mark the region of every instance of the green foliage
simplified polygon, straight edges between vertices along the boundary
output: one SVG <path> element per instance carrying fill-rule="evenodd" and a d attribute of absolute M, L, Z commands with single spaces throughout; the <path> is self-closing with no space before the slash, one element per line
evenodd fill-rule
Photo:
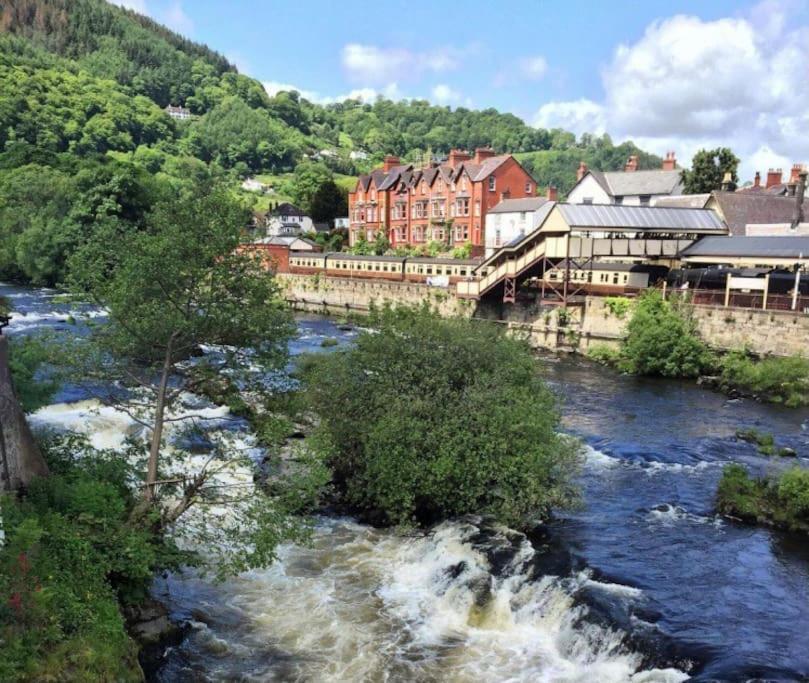
<path fill-rule="evenodd" d="M 682 172 L 685 194 L 694 194 L 709 193 L 715 190 L 719 190 L 722 184 L 725 173 L 730 173 L 733 184 L 738 183 L 737 171 L 739 160 L 729 148 L 722 147 L 710 150 L 702 149 L 693 156 L 691 169 Z"/>
<path fill-rule="evenodd" d="M 809 360 L 801 357 L 772 357 L 756 361 L 742 351 L 734 351 L 723 356 L 720 361 L 720 385 L 725 390 L 733 390 L 759 397 L 769 402 L 780 403 L 790 407 L 809 406 Z"/>
<path fill-rule="evenodd" d="M 317 188 L 311 198 L 310 205 L 310 214 L 314 222 L 328 222 L 332 227 L 335 218 L 343 217 L 348 215 L 348 210 L 347 193 L 343 190 L 332 180 L 327 180 Z"/>
<path fill-rule="evenodd" d="M 25 412 L 32 412 L 49 403 L 51 398 L 58 388 L 58 384 L 51 378 L 42 376 L 38 372 L 43 364 L 47 362 L 50 356 L 50 347 L 46 341 L 29 336 L 20 338 L 12 338 L 9 344 L 9 365 L 15 395 Z"/>
<path fill-rule="evenodd" d="M 605 297 L 604 304 L 611 314 L 622 320 L 630 310 L 632 306 L 632 301 L 625 297 Z"/>
<path fill-rule="evenodd" d="M 347 502 L 388 522 L 407 525 L 417 521 L 423 523 L 467 513 L 490 513 L 506 524 L 524 524 L 548 513 L 551 507 L 568 505 L 576 498 L 571 480 L 580 452 L 578 444 L 558 433 L 559 419 L 555 399 L 544 382 L 528 345 L 507 336 L 496 326 L 466 319 L 443 319 L 425 307 L 421 308 L 374 311 L 370 324 L 374 331 L 360 334 L 355 347 L 327 355 L 315 362 L 307 376 L 313 407 L 320 417 L 328 463 Z"/>
<path fill-rule="evenodd" d="M 51 477 L 34 481 L 21 500 L 8 496 L 0 500 L 5 538 L 0 551 L 0 639 L 3 643 L 3 655 L 0 659 L 0 680 L 49 680 L 118 681 L 141 680 L 134 643 L 127 637 L 118 604 L 141 600 L 147 593 L 156 569 L 177 567 L 179 563 L 194 560 L 148 529 L 129 526 L 127 518 L 135 502 L 128 488 L 132 473 L 121 454 L 91 449 L 86 443 L 72 436 L 46 443 L 44 449 L 51 471 Z"/>
<path fill-rule="evenodd" d="M 305 161 L 298 164 L 286 186 L 287 191 L 293 199 L 294 203 L 306 212 L 311 214 L 314 198 L 320 188 L 329 183 L 333 184 L 333 174 L 324 164 L 310 161 Z"/>
<path fill-rule="evenodd" d="M 711 358 L 706 346 L 698 337 L 687 305 L 665 300 L 657 290 L 650 290 L 638 298 L 632 317 L 627 326 L 627 334 L 622 346 L 621 368 L 635 374 L 669 377 L 696 377 L 710 364 Z"/>
<path fill-rule="evenodd" d="M 587 350 L 586 355 L 592 360 L 603 365 L 612 366 L 616 366 L 620 363 L 621 355 L 620 350 L 603 344 L 596 344 L 591 346 Z"/>
<path fill-rule="evenodd" d="M 764 455 L 773 455 L 775 452 L 774 436 L 770 433 L 761 432 L 752 427 L 745 429 L 738 429 L 736 432 L 736 438 L 756 445 L 760 453 Z"/>
<path fill-rule="evenodd" d="M 471 242 L 466 242 L 463 246 L 454 248 L 451 253 L 452 253 L 452 258 L 459 259 L 467 259 L 471 258 L 472 246 Z"/>
<path fill-rule="evenodd" d="M 336 338 L 329 338 L 323 339 L 321 343 L 321 347 L 326 348 L 337 346 L 339 343 Z"/>
<path fill-rule="evenodd" d="M 809 532 L 809 470 L 797 467 L 786 470 L 779 475 L 758 479 L 751 478 L 743 466 L 736 464 L 732 464 L 725 467 L 717 492 L 717 507 L 721 513 L 754 523 L 765 523 L 791 530 Z"/>

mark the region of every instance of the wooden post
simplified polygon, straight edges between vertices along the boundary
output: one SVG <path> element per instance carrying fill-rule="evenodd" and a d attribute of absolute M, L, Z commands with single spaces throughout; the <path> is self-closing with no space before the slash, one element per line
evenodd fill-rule
<path fill-rule="evenodd" d="M 666 300 L 667 288 L 667 282 L 665 279 L 663 282 L 662 293 L 662 297 L 664 301 Z"/>
<path fill-rule="evenodd" d="M 724 307 L 728 308 L 730 299 L 730 282 L 731 276 L 729 272 L 726 277 L 726 287 Z"/>
<path fill-rule="evenodd" d="M 769 273 L 765 276 L 765 283 L 763 297 L 762 310 L 766 310 L 767 306 L 768 291 L 769 283 L 769 278 L 770 276 Z"/>

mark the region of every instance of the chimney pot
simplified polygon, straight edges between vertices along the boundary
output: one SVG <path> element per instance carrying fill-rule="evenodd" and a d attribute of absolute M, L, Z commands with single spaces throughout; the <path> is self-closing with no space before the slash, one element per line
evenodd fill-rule
<path fill-rule="evenodd" d="M 577 182 L 581 180 L 587 173 L 589 169 L 586 163 L 582 160 L 579 165 L 577 172 Z"/>
<path fill-rule="evenodd" d="M 558 197 L 558 192 L 557 187 L 553 185 L 549 185 L 548 187 L 546 196 L 548 201 L 557 201 Z"/>
<path fill-rule="evenodd" d="M 755 173 L 753 186 L 758 189 L 761 185 L 761 178 L 760 174 L 757 170 Z"/>

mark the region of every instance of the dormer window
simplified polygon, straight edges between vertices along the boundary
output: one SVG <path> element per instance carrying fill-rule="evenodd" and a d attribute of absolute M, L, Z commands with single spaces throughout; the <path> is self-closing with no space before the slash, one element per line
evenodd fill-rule
<path fill-rule="evenodd" d="M 496 188 L 496 180 L 494 176 L 489 176 L 488 181 L 488 187 L 490 192 L 494 192 Z"/>
<path fill-rule="evenodd" d="M 531 182 L 526 182 L 525 187 L 525 193 L 529 195 L 532 193 L 532 186 Z"/>
<path fill-rule="evenodd" d="M 461 187 L 462 191 L 465 191 L 467 188 L 466 177 L 463 177 L 461 181 Z"/>
<path fill-rule="evenodd" d="M 426 183 L 424 182 L 422 182 L 421 187 L 421 193 L 422 195 L 426 194 Z"/>

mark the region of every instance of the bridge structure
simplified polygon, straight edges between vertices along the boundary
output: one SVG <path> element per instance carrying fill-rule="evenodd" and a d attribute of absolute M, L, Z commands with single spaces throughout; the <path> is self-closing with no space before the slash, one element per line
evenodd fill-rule
<path fill-rule="evenodd" d="M 566 307 L 582 298 L 581 293 L 592 279 L 592 266 L 597 261 L 615 261 L 653 264 L 670 266 L 677 262 L 682 251 L 704 237 L 727 235 L 729 230 L 723 220 L 711 209 L 555 203 L 537 229 L 503 246 L 477 267 L 469 279 L 456 283 L 456 293 L 459 298 L 497 302 L 514 303 L 520 284 L 535 278 L 541 279 L 541 303 Z M 589 271 L 589 277 L 571 279 L 571 271 Z"/>

